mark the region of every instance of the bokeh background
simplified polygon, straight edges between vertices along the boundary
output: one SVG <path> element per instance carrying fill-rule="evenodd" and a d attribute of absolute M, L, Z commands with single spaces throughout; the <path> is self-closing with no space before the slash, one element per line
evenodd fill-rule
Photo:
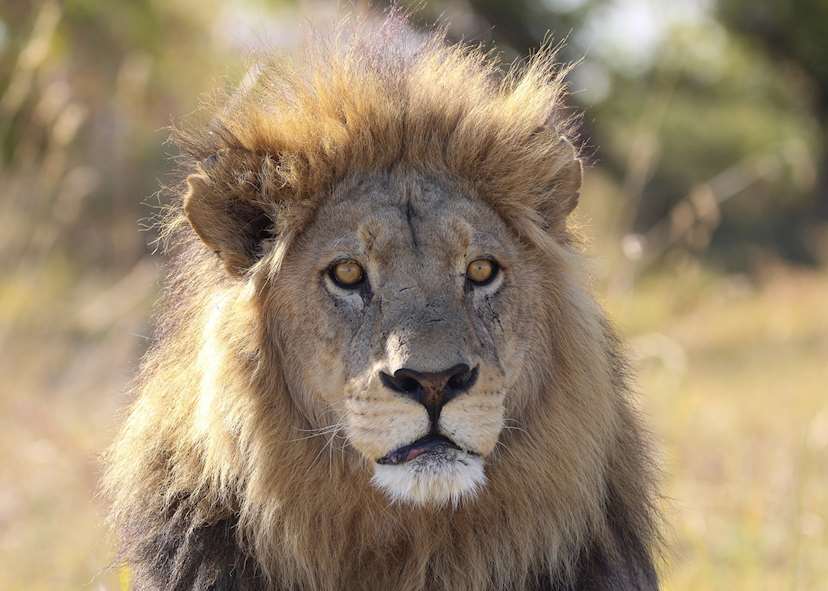
<path fill-rule="evenodd" d="M 571 107 L 584 112 L 580 125 L 589 167 L 578 218 L 588 239 L 596 291 L 626 338 L 638 372 L 642 406 L 661 445 L 668 545 L 662 576 L 666 590 L 828 590 L 828 1 L 818 0 L 447 0 L 419 3 L 418 25 L 445 19 L 451 36 L 498 48 L 507 64 L 536 48 L 548 34 L 567 41 L 560 59 L 580 62 L 570 77 Z M 114 434 L 127 399 L 126 388 L 152 335 L 151 307 L 159 292 L 160 255 L 153 251 L 152 217 L 163 198 L 156 196 L 160 184 L 173 180 L 175 149 L 166 143 L 166 126 L 195 110 L 202 92 L 238 80 L 252 50 L 293 48 L 307 23 L 336 15 L 335 3 L 252 0 L 0 0 L 0 431 L 0 590 L 119 589 L 127 574 L 109 568 L 114 543 L 104 524 L 105 503 L 96 496 L 100 454 Z"/>

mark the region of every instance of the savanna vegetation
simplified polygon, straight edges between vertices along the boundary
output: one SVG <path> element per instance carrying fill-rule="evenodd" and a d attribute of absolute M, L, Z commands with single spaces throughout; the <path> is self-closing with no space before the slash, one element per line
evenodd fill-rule
<path fill-rule="evenodd" d="M 572 113 L 577 113 L 589 169 L 578 216 L 591 255 L 595 287 L 626 339 L 638 373 L 642 407 L 662 448 L 667 551 L 662 569 L 665 590 L 828 589 L 828 234 L 828 1 L 678 0 L 670 3 L 653 0 L 442 0 L 424 3 L 416 19 L 425 26 L 442 16 L 452 38 L 479 41 L 511 61 L 532 52 L 548 35 L 565 40 L 560 60 L 580 62 L 570 76 Z M 115 434 L 130 378 L 152 334 L 150 317 L 160 278 L 152 221 L 165 201 L 157 188 L 175 180 L 176 156 L 164 128 L 194 111 L 203 91 L 240 80 L 250 53 L 265 48 L 287 50 L 296 44 L 308 20 L 334 16 L 335 3 L 264 0 L 31 0 L 0 0 L 0 370 L 0 401 L 0 589 L 118 589 L 128 584 L 129 572 L 109 569 L 114 545 L 104 522 L 104 502 L 96 494 L 101 452 Z"/>

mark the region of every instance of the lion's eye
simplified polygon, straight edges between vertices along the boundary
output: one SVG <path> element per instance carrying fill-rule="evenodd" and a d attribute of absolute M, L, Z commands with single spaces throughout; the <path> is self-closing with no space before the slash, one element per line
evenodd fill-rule
<path fill-rule="evenodd" d="M 329 274 L 331 278 L 337 286 L 348 289 L 352 289 L 357 287 L 363 282 L 365 274 L 362 266 L 352 260 L 346 260 L 335 263 L 330 269 Z"/>
<path fill-rule="evenodd" d="M 466 275 L 469 281 L 478 286 L 486 285 L 492 282 L 497 275 L 499 270 L 499 266 L 495 260 L 481 258 L 473 261 L 469 264 L 466 271 Z"/>

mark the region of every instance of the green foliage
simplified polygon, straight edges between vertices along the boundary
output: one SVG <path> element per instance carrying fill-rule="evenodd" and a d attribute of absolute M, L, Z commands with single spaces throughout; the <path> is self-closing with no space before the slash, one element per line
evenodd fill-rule
<path fill-rule="evenodd" d="M 743 163 L 768 159 L 772 167 L 749 181 L 744 191 L 730 197 L 713 244 L 713 255 L 724 255 L 732 262 L 744 261 L 741 250 L 758 244 L 798 258 L 809 256 L 796 242 L 815 201 L 815 171 L 822 148 L 819 121 L 809 107 L 808 85 L 803 79 L 776 67 L 774 63 L 742 42 L 726 35 L 720 28 L 705 26 L 674 30 L 650 73 L 641 78 L 617 78 L 611 98 L 593 109 L 597 122 L 593 132 L 601 159 L 606 159 L 622 176 L 629 165 L 630 145 L 641 134 L 651 139 L 654 160 L 634 222 L 634 229 L 644 232 L 665 216 L 697 186 Z M 783 238 L 776 230 L 794 230 Z"/>
<path fill-rule="evenodd" d="M 767 52 L 778 59 L 789 61 L 800 68 L 817 86 L 821 95 L 818 110 L 828 113 L 828 35 L 828 3 L 823 0 L 766 0 L 762 2 L 753 2 L 749 0 L 720 0 L 718 7 L 722 21 L 735 31 L 763 45 Z"/>
<path fill-rule="evenodd" d="M 220 59 L 210 41 L 210 2 L 200 2 L 200 12 L 187 2 L 69 0 L 28 5 L 29 11 L 15 7 L 15 22 L 5 47 L 0 72 L 0 143 L 4 173 L 8 180 L 4 198 L 9 204 L 16 203 L 12 215 L 22 215 L 48 226 L 55 223 L 56 205 L 80 177 L 89 180 L 74 215 L 59 222 L 60 239 L 80 266 L 86 263 L 119 267 L 142 257 L 153 237 L 139 233 L 140 221 L 153 213 L 144 205 L 173 167 L 165 129 L 174 119 L 195 106 L 200 93 L 209 89 L 228 68 L 228 62 Z M 38 257 L 42 252 L 30 249 L 14 255 Z M 40 194 L 40 200 L 30 200 L 30 193 Z M 24 232 L 25 224 L 10 224 Z"/>

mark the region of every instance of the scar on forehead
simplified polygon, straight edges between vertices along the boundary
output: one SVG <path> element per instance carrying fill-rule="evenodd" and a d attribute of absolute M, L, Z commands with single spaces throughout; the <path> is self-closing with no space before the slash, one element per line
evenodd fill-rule
<path fill-rule="evenodd" d="M 418 251 L 423 247 L 423 232 L 436 238 L 439 244 L 432 245 L 455 257 L 463 257 L 478 234 L 472 225 L 461 213 L 445 211 L 430 214 L 422 209 L 423 203 L 410 196 L 394 204 L 386 206 L 372 212 L 359 223 L 356 234 L 366 253 L 379 259 L 383 259 L 390 255 L 392 245 L 400 240 L 405 241 L 408 234 L 413 250 Z M 423 225 L 433 226 L 431 230 L 425 229 Z"/>
<path fill-rule="evenodd" d="M 414 226 L 414 220 L 419 217 L 409 196 L 393 203 L 384 204 L 382 208 L 374 210 L 360 222 L 357 228 L 357 236 L 364 246 L 366 252 L 379 255 L 385 250 L 394 239 L 400 237 L 407 226 L 415 251 L 420 246 Z"/>
<path fill-rule="evenodd" d="M 416 214 L 410 196 L 405 203 L 405 215 L 408 227 L 409 227 L 412 243 L 415 250 L 419 250 L 419 246 L 413 220 L 416 218 Z"/>

